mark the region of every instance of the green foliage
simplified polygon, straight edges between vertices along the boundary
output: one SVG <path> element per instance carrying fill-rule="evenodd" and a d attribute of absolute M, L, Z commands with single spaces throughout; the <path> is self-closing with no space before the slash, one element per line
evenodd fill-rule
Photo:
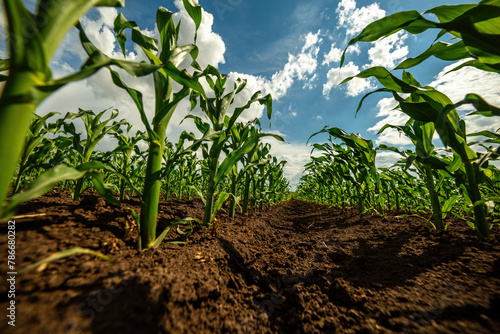
<path fill-rule="evenodd" d="M 26 153 L 26 135 L 32 121 L 36 106 L 55 91 L 68 83 L 83 79 L 88 77 L 103 67 L 112 65 L 122 68 L 135 76 L 140 76 L 148 74 L 156 70 L 157 66 L 111 59 L 93 47 L 89 42 L 81 26 L 76 24 L 80 31 L 80 38 L 89 56 L 79 71 L 57 80 L 53 79 L 49 65 L 50 61 L 63 38 L 69 30 L 88 10 L 95 6 L 124 6 L 124 0 L 90 0 L 60 1 L 52 0 L 40 1 L 35 13 L 30 13 L 20 0 L 4 0 L 4 6 L 8 23 L 9 49 L 9 59 L 0 61 L 0 70 L 9 70 L 9 74 L 0 76 L 0 81 L 6 81 L 0 100 L 0 156 L 2 156 L 2 168 L 0 174 L 0 204 L 5 201 L 9 192 L 10 184 L 23 149 Z"/>
<path fill-rule="evenodd" d="M 374 92 L 390 92 L 399 104 L 399 110 L 411 117 L 413 128 L 399 127 L 399 129 L 409 136 L 416 146 L 416 155 L 424 165 L 435 218 L 439 228 L 444 228 L 441 219 L 441 210 L 433 182 L 432 168 L 436 166 L 436 159 L 432 155 L 432 128 L 436 129 L 445 147 L 450 147 L 456 157 L 454 167 L 448 167 L 456 172 L 462 167 L 464 172 L 452 174 L 465 192 L 466 199 L 474 211 L 475 227 L 479 238 L 488 238 L 491 227 L 486 218 L 488 213 L 482 197 L 481 188 L 483 183 L 487 182 L 491 185 L 491 179 L 484 172 L 482 166 L 488 167 L 488 160 L 497 154 L 498 149 L 490 148 L 488 154 L 475 152 L 467 142 L 466 123 L 459 116 L 456 108 L 465 104 L 471 104 L 478 110 L 472 114 L 492 117 L 500 115 L 498 108 L 490 105 L 479 96 L 474 94 L 468 94 L 465 99 L 455 104 L 444 94 L 429 86 L 423 87 L 408 73 L 403 71 L 402 80 L 383 67 L 374 67 L 365 70 L 354 77 L 361 78 L 375 77 L 383 87 Z M 357 36 L 350 41 L 349 46 L 359 42 L 374 41 L 397 32 L 403 29 L 412 34 L 419 34 L 429 29 L 440 29 L 438 37 L 432 46 L 419 56 L 405 60 L 395 69 L 406 69 L 416 66 L 432 56 L 445 60 L 473 59 L 458 66 L 451 71 L 457 70 L 465 66 L 471 66 L 483 70 L 500 73 L 500 3 L 496 1 L 482 1 L 478 4 L 446 6 L 435 7 L 425 12 L 434 14 L 439 22 L 428 20 L 416 11 L 399 12 L 383 18 L 370 24 Z M 453 44 L 437 41 L 447 33 L 455 37 L 456 42 Z M 406 99 L 401 96 L 402 92 L 411 95 Z M 370 93 L 361 100 L 358 110 L 365 99 Z M 341 84 L 350 81 L 352 77 L 344 80 Z M 444 206 L 449 207 L 451 202 L 446 202 Z M 345 51 L 342 57 L 341 66 L 344 61 Z M 490 138 L 496 135 L 489 133 Z"/>
<path fill-rule="evenodd" d="M 269 120 L 272 112 L 272 99 L 270 95 L 262 96 L 261 92 L 256 92 L 244 106 L 235 108 L 231 116 L 227 115 L 229 108 L 234 101 L 234 97 L 246 87 L 246 80 L 236 80 L 232 91 L 224 95 L 227 76 L 220 74 L 218 70 L 209 65 L 206 70 L 198 75 L 205 78 L 215 95 L 212 99 L 195 92 L 191 94 L 192 109 L 196 106 L 199 98 L 201 109 L 211 123 L 206 123 L 199 116 L 190 115 L 186 117 L 193 119 L 198 129 L 204 135 L 200 141 L 192 137 L 193 142 L 207 141 L 211 143 L 210 147 L 202 146 L 207 161 L 208 183 L 205 192 L 205 211 L 203 225 L 211 226 L 216 211 L 230 195 L 221 193 L 217 190 L 222 181 L 233 172 L 233 168 L 245 155 L 252 151 L 262 137 L 271 136 L 278 140 L 285 141 L 280 136 L 257 132 L 250 132 L 249 126 L 238 125 L 237 121 L 241 114 L 254 103 L 258 103 L 267 107 L 267 113 Z M 233 146 L 230 151 L 226 149 L 231 137 Z M 225 149 L 227 153 L 223 161 L 219 162 L 221 155 Z M 214 198 L 219 194 L 218 201 L 214 207 Z"/>

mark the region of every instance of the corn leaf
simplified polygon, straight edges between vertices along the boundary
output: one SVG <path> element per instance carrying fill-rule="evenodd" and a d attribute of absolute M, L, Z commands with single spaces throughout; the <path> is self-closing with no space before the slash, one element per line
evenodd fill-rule
<path fill-rule="evenodd" d="M 194 22 L 195 23 L 196 31 L 199 29 L 201 23 L 202 17 L 202 9 L 201 7 L 196 1 L 192 0 L 183 0 L 183 3 L 185 8 L 187 12 Z M 196 34 L 195 36 L 195 42 L 196 40 Z"/>
<path fill-rule="evenodd" d="M 145 112 L 143 102 L 142 93 L 139 91 L 129 87 L 121 80 L 120 75 L 116 71 L 110 70 L 111 76 L 112 74 L 112 79 L 115 85 L 127 91 L 127 92 L 134 102 L 140 113 L 141 119 L 145 127 L 150 138 L 157 138 L 153 130 L 150 125 L 149 121 Z"/>
<path fill-rule="evenodd" d="M 8 59 L 0 59 L 0 72 L 5 71 L 10 69 L 10 60 Z"/>
<path fill-rule="evenodd" d="M 50 169 L 38 177 L 30 186 L 27 190 L 21 193 L 14 195 L 6 205 L 2 208 L 0 216 L 1 219 L 7 219 L 15 213 L 15 209 L 23 202 L 28 201 L 43 195 L 49 191 L 62 180 L 73 180 L 78 179 L 84 176 L 85 172 L 74 169 L 65 165 L 60 165 Z"/>
<path fill-rule="evenodd" d="M 451 61 L 463 59 L 470 57 L 470 56 L 465 47 L 463 40 L 454 44 L 447 43 L 443 42 L 438 42 L 434 44 L 427 50 L 423 53 L 416 57 L 412 58 L 408 58 L 398 65 L 395 69 L 407 69 L 415 66 L 421 63 L 427 59 L 432 56 L 442 60 Z"/>
<path fill-rule="evenodd" d="M 155 39 L 142 34 L 140 29 L 137 24 L 133 21 L 128 21 L 122 13 L 119 13 L 114 22 L 114 30 L 121 49 L 124 56 L 126 56 L 126 51 L 125 46 L 127 38 L 126 35 L 126 28 L 130 28 L 132 31 L 132 41 L 138 45 L 142 48 L 156 54 L 158 50 L 158 41 Z"/>
<path fill-rule="evenodd" d="M 187 232 L 182 232 L 181 234 L 188 236 L 193 232 L 194 228 L 192 222 L 193 221 L 197 221 L 195 222 L 201 223 L 200 221 L 194 218 L 192 218 L 188 217 L 177 221 L 172 222 L 158 237 L 155 241 L 152 246 L 153 249 L 158 248 L 161 244 L 169 231 L 174 227 L 180 228 L 178 227 L 181 225 L 185 225 L 189 226 L 190 230 Z M 168 244 L 186 244 L 186 242 L 172 241 L 170 242 L 165 242 Z"/>
<path fill-rule="evenodd" d="M 215 185 L 219 184 L 219 183 L 226 174 L 227 176 L 234 164 L 241 160 L 243 156 L 251 151 L 262 137 L 270 136 L 280 141 L 285 141 L 285 139 L 278 135 L 265 133 L 258 133 L 249 137 L 241 147 L 236 150 L 231 152 L 223 161 L 217 171 L 215 175 L 214 180 Z"/>

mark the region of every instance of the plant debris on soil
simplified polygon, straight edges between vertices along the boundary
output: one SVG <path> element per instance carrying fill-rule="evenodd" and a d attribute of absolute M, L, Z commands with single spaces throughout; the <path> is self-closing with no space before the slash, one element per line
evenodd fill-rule
<path fill-rule="evenodd" d="M 489 241 L 478 241 L 474 232 L 463 220 L 448 220 L 451 224 L 446 232 L 429 232 L 425 219 L 395 214 L 372 215 L 315 204 L 294 199 L 247 215 L 238 214 L 232 221 L 222 210 L 218 215 L 219 226 L 216 235 L 209 229 L 196 228 L 186 245 L 162 244 L 159 248 L 142 252 L 137 250 L 137 227 L 127 208 L 140 209 L 138 200 L 126 200 L 120 208 L 109 204 L 93 192 L 86 192 L 80 202 L 72 201 L 68 192 L 54 192 L 22 205 L 15 222 L 16 270 L 46 258 L 55 252 L 80 247 L 100 252 L 112 258 L 112 263 L 90 255 L 73 255 L 26 272 L 15 278 L 15 327 L 10 326 L 5 313 L 11 299 L 7 297 L 8 284 L 2 284 L 0 306 L 4 313 L 0 325 L 0 333 L 355 333 L 500 333 L 500 233 L 496 227 Z M 173 221 L 187 217 L 202 218 L 203 206 L 199 199 L 161 201 L 158 234 Z M 0 268 L 2 275 L 10 271 L 7 267 L 7 223 L 1 225 Z M 173 229 L 167 236 L 166 241 L 183 240 Z"/>

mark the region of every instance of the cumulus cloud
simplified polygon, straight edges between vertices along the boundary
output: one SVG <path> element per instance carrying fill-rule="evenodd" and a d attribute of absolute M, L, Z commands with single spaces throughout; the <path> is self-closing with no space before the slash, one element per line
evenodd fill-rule
<path fill-rule="evenodd" d="M 351 37 L 363 30 L 366 25 L 385 16 L 386 15 L 385 11 L 381 9 L 378 3 L 372 3 L 371 5 L 358 8 L 355 0 L 341 0 L 336 11 L 339 21 L 339 25 L 346 28 L 347 32 L 347 37 Z"/>
<path fill-rule="evenodd" d="M 209 64 L 210 64 L 216 67 L 220 64 L 225 63 L 224 55 L 226 48 L 221 36 L 212 30 L 214 22 L 214 16 L 203 9 L 202 17 L 202 21 L 197 34 L 197 40 L 196 44 L 199 50 L 199 55 L 198 62 L 203 69 Z M 178 42 L 181 45 L 195 42 L 193 38 L 195 30 L 195 26 L 185 9 L 181 0 L 175 0 L 174 3 L 179 10 L 173 17 L 175 22 L 179 22 L 181 19 L 181 33 Z"/>
<path fill-rule="evenodd" d="M 366 6 L 358 7 L 355 0 L 343 0 L 339 2 L 336 12 L 338 19 L 338 27 L 346 30 L 346 36 L 348 39 L 361 32 L 366 25 L 385 16 L 386 12 L 376 3 Z M 368 62 L 361 67 L 364 69 L 375 66 L 381 66 L 392 69 L 408 55 L 408 47 L 404 44 L 409 35 L 402 31 L 388 37 L 369 44 L 368 57 Z M 327 82 L 323 87 L 323 95 L 328 99 L 331 90 L 347 76 L 354 76 L 360 72 L 359 67 L 351 62 L 340 69 L 335 67 L 331 68 L 327 75 Z M 376 86 L 368 79 L 353 79 L 347 86 L 346 92 L 347 96 L 356 96 Z M 336 43 L 333 43 L 329 52 L 324 54 L 324 59 L 322 64 L 328 66 L 332 63 L 337 63 L 341 61 L 342 50 L 336 47 Z M 360 44 L 356 44 L 347 48 L 347 54 L 355 54 L 359 55 L 361 53 Z"/>
<path fill-rule="evenodd" d="M 342 50 L 336 47 L 336 43 L 333 43 L 329 52 L 324 54 L 324 59 L 322 65 L 331 65 L 329 64 L 333 62 L 335 63 L 340 62 L 342 53 Z"/>
<path fill-rule="evenodd" d="M 298 55 L 289 54 L 288 61 L 283 68 L 275 73 L 269 78 L 234 72 L 229 73 L 226 85 L 227 89 L 231 89 L 234 82 L 237 78 L 246 79 L 247 84 L 244 90 L 236 96 L 234 106 L 240 106 L 245 104 L 257 90 L 261 90 L 264 95 L 270 93 L 274 100 L 278 100 L 287 94 L 288 91 L 296 81 L 300 81 L 304 82 L 304 88 L 312 89 L 317 78 L 318 57 L 320 46 L 322 40 L 320 37 L 321 32 L 319 30 L 316 34 L 309 33 L 303 37 L 304 44 L 301 49 L 301 51 Z M 264 107 L 258 104 L 255 104 L 241 115 L 243 121 L 247 121 L 255 118 L 259 118 L 263 115 Z M 230 108 L 229 113 L 233 112 Z"/>
<path fill-rule="evenodd" d="M 365 65 L 365 68 L 376 66 L 381 66 L 392 69 L 405 59 L 409 52 L 408 48 L 405 44 L 405 40 L 408 38 L 408 34 L 403 31 L 399 31 L 399 32 L 383 39 L 377 41 L 372 44 L 373 45 L 368 51 L 369 59 L 372 63 Z"/>
<path fill-rule="evenodd" d="M 395 164 L 398 160 L 402 158 L 401 155 L 395 152 L 389 151 L 378 151 L 375 159 L 375 163 L 377 168 L 388 168 Z"/>
<path fill-rule="evenodd" d="M 335 87 L 341 82 L 348 77 L 354 76 L 360 72 L 359 67 L 352 62 L 349 62 L 341 68 L 334 68 L 330 69 L 327 75 L 327 83 L 323 85 L 323 94 L 328 100 L 331 90 Z M 366 91 L 375 87 L 369 79 L 353 78 L 352 80 L 345 84 L 346 88 L 346 94 L 349 96 L 356 96 Z"/>
<path fill-rule="evenodd" d="M 500 93 L 497 88 L 500 86 L 500 76 L 495 73 L 482 71 L 472 67 L 465 67 L 457 71 L 448 73 L 452 69 L 466 60 L 446 66 L 429 85 L 444 93 L 455 103 L 463 100 L 468 93 L 474 93 L 479 95 L 491 104 L 496 106 L 500 106 Z M 462 117 L 466 120 L 467 128 L 468 133 L 476 132 L 484 130 L 495 131 L 500 127 L 499 123 L 494 121 L 494 119 L 482 116 L 471 116 L 463 115 L 467 112 L 475 110 L 471 105 L 465 105 L 460 108 Z"/>
<path fill-rule="evenodd" d="M 266 81 L 265 86 L 266 91 L 272 93 L 274 99 L 279 99 L 284 96 L 296 80 L 305 81 L 310 83 L 316 79 L 315 75 L 318 65 L 318 55 L 322 41 L 320 37 L 321 30 L 316 33 L 309 33 L 304 37 L 305 43 L 300 53 L 296 55 L 290 54 L 289 53 L 288 60 L 283 69 L 272 75 L 271 79 Z"/>

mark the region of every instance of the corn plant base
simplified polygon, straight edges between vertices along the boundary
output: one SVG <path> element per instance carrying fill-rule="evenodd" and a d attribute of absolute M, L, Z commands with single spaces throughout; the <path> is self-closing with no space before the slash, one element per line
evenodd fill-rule
<path fill-rule="evenodd" d="M 243 215 L 237 210 L 233 221 L 223 212 L 216 217 L 220 223 L 217 237 L 211 236 L 210 229 L 195 228 L 186 245 L 161 244 L 156 250 L 136 251 L 137 230 L 127 209 L 140 210 L 139 198 L 126 199 L 121 207 L 110 206 L 94 192 L 83 192 L 81 202 L 72 201 L 68 193 L 50 192 L 22 206 L 16 219 L 16 269 L 19 270 L 60 250 L 80 247 L 97 251 L 112 258 L 114 262 L 107 262 L 90 255 L 81 255 L 60 259 L 16 276 L 16 333 L 134 333 L 181 332 L 204 333 L 238 332 L 259 333 L 289 333 L 300 327 L 304 332 L 341 333 L 351 330 L 358 332 L 421 332 L 495 333 L 500 326 L 500 234 L 496 226 L 488 242 L 477 241 L 474 230 L 461 221 L 453 219 L 447 232 L 428 232 L 425 219 L 414 217 L 400 218 L 390 211 L 386 216 L 364 215 L 354 210 L 343 210 L 296 200 L 291 200 L 264 210 Z M 160 231 L 179 218 L 203 216 L 203 204 L 200 199 L 160 201 L 158 227 Z M 8 306 L 7 291 L 8 285 L 4 285 L 0 307 L 5 310 Z M 165 237 L 166 241 L 185 240 L 172 230 Z M 0 331 L 6 334 L 12 331 L 5 318 L 0 324 Z M 0 244 L 0 251 L 7 255 L 7 243 Z M 6 261 L 0 265 L 3 275 L 7 272 Z M 5 224 L 0 224 L 3 232 L 7 231 Z"/>

